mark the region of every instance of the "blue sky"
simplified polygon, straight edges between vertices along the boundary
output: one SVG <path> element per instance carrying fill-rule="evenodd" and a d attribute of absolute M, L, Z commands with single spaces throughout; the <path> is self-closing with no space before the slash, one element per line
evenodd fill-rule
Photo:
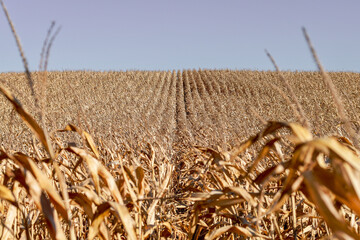
<path fill-rule="evenodd" d="M 52 48 L 49 64 L 49 70 L 143 70 L 194 69 L 202 68 L 219 69 L 227 68 L 234 69 L 273 70 L 273 66 L 264 52 L 266 48 L 273 56 L 282 70 L 317 70 L 302 34 L 301 27 L 306 28 L 325 68 L 331 71 L 351 71 L 360 72 L 360 1 L 356 0 L 339 1 L 331 0 L 253 0 L 184 0 L 180 1 L 160 0 L 131 0 L 124 1 L 106 0 L 102 1 L 86 0 L 67 0 L 57 1 L 35 0 L 28 1 L 20 0 L 4 0 L 22 42 L 31 70 L 37 70 L 42 46 L 47 30 L 53 20 L 62 28 Z M 21 61 L 3 11 L 0 11 L 0 72 L 17 71 L 23 70 Z"/>

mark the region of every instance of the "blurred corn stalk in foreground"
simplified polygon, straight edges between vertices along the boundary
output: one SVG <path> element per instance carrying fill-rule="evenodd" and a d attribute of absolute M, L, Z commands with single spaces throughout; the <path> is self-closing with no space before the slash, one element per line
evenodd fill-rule
<path fill-rule="evenodd" d="M 196 183 L 198 192 L 191 194 L 190 199 L 195 202 L 189 235 L 204 235 L 208 239 L 213 239 L 223 234 L 247 237 L 269 237 L 282 239 L 299 237 L 304 238 L 317 238 L 329 235 L 341 239 L 359 239 L 358 230 L 360 179 L 360 159 L 356 150 L 345 137 L 318 138 L 314 139 L 308 130 L 295 123 L 270 122 L 266 129 L 243 144 L 228 152 L 223 152 L 207 148 L 197 148 L 206 156 L 203 164 L 207 164 L 200 176 L 201 181 Z M 257 156 L 246 157 L 250 146 L 261 143 Z M 291 134 L 279 135 L 279 131 L 284 133 L 284 129 Z M 207 186 L 207 191 L 202 191 L 203 186 Z M 188 181 L 193 181 L 194 177 L 188 177 Z"/>

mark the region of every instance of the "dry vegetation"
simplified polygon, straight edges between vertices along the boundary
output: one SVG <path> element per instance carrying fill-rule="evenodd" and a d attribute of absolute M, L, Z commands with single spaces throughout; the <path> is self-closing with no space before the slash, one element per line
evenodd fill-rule
<path fill-rule="evenodd" d="M 229 148 L 225 143 L 233 145 L 255 134 L 265 126 L 262 121 L 278 120 L 290 122 L 298 121 L 289 103 L 290 95 L 276 72 L 235 71 L 229 70 L 187 70 L 180 72 L 154 72 L 138 71 L 116 72 L 90 72 L 85 71 L 67 72 L 48 72 L 47 87 L 46 119 L 48 131 L 60 129 L 70 123 L 80 126 L 98 138 L 111 143 L 120 139 L 130 143 L 133 148 L 140 141 L 144 140 L 152 144 L 158 143 L 172 155 L 171 151 L 175 143 L 181 143 L 185 140 L 194 145 Z M 313 127 L 313 133 L 320 135 L 343 135 L 343 127 L 337 113 L 330 93 L 323 81 L 321 75 L 316 72 L 283 72 L 284 77 L 288 80 Z M 21 151 L 29 149 L 23 147 L 32 140 L 32 136 L 5 98 L 0 99 L 1 112 L 0 139 L 4 147 Z M 329 73 L 336 87 L 340 90 L 347 114 L 356 126 L 359 120 L 360 104 L 360 73 Z M 0 77 L 4 83 L 33 115 L 39 120 L 33 97 L 23 73 L 1 73 Z M 39 89 L 41 74 L 37 72 L 32 74 L 36 82 L 35 88 Z"/>
<path fill-rule="evenodd" d="M 295 92 L 313 128 L 313 133 L 299 125 L 284 123 L 298 120 L 291 107 L 291 99 L 277 73 L 222 70 L 188 70 L 180 72 L 147 72 L 143 71 L 113 72 L 49 72 L 47 78 L 46 124 L 55 152 L 52 159 L 41 144 L 32 137 L 32 132 L 19 116 L 9 99 L 1 98 L 2 125 L 1 183 L 2 203 L 2 236 L 12 238 L 71 237 L 131 238 L 214 238 L 218 236 L 278 238 L 317 238 L 343 232 L 355 238 L 358 231 L 358 189 L 357 182 L 360 166 L 356 151 L 345 138 L 312 138 L 332 134 L 342 137 L 344 130 L 333 104 L 333 100 L 319 73 L 312 72 L 282 73 Z M 356 106 L 360 106 L 360 100 L 356 93 L 360 75 L 355 73 L 330 73 L 331 77 L 345 100 L 347 114 L 354 123 L 358 122 Z M 6 86 L 14 92 L 40 123 L 39 115 L 23 74 L 19 73 L 0 74 Z M 41 72 L 31 74 L 40 83 Z M 270 122 L 266 128 L 262 121 L 276 120 L 283 122 Z M 95 144 L 88 133 L 95 135 Z M 41 127 L 32 129 L 42 132 Z M 347 219 L 346 225 L 341 219 Z"/>
<path fill-rule="evenodd" d="M 46 72 L 46 65 L 39 64 L 42 71 L 29 74 L 24 60 L 26 73 L 0 73 L 1 108 L 0 191 L 0 239 L 7 239 L 211 239 L 316 239 L 320 238 L 359 239 L 360 211 L 360 161 L 358 149 L 358 115 L 360 104 L 358 93 L 360 73 L 325 73 L 318 61 L 320 72 L 263 72 L 220 70 L 193 70 L 166 72 L 129 71 L 125 72 Z M 45 40 L 44 49 L 52 45 Z"/>

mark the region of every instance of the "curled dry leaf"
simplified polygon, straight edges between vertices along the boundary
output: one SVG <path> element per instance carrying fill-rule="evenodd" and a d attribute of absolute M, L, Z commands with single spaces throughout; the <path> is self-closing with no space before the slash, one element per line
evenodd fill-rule
<path fill-rule="evenodd" d="M 18 99 L 12 94 L 9 90 L 2 86 L 0 86 L 0 90 L 5 97 L 10 101 L 14 108 L 20 116 L 25 123 L 31 130 L 43 145 L 50 156 L 53 160 L 55 157 L 53 149 L 53 148 L 49 139 L 49 137 L 46 131 L 45 133 L 42 129 L 31 115 L 25 111 Z"/>
<path fill-rule="evenodd" d="M 144 181 L 145 177 L 143 168 L 139 166 L 139 167 L 136 168 L 137 183 L 138 189 L 139 198 L 142 198 L 144 194 L 144 186 L 145 182 Z"/>
<path fill-rule="evenodd" d="M 1 184 L 0 185 L 0 199 L 1 199 L 5 200 L 9 202 L 16 207 L 18 207 L 17 202 L 14 195 L 13 194 L 11 190 L 10 190 L 5 186 Z"/>
<path fill-rule="evenodd" d="M 74 131 L 76 132 L 85 139 L 87 144 L 91 150 L 92 150 L 95 155 L 96 158 L 98 158 L 100 157 L 97 146 L 96 145 L 91 135 L 85 131 L 74 125 L 70 124 L 69 124 L 62 130 L 58 130 L 59 132 L 64 131 Z"/>
<path fill-rule="evenodd" d="M 158 194 L 159 195 L 155 197 L 158 198 L 153 201 L 148 209 L 147 214 L 148 216 L 146 221 L 148 225 L 154 225 L 155 223 L 155 211 L 156 207 L 160 200 L 165 194 L 168 189 L 168 187 L 170 183 L 171 178 L 174 167 L 173 165 L 169 164 L 167 167 L 166 176 L 161 185 L 160 190 Z"/>
<path fill-rule="evenodd" d="M 115 213 L 119 220 L 122 221 L 123 224 L 126 231 L 128 235 L 128 239 L 133 240 L 137 240 L 137 238 L 135 228 L 135 223 L 128 210 L 127 207 L 116 202 L 109 202 L 109 203 L 114 210 Z"/>
<path fill-rule="evenodd" d="M 346 223 L 343 218 L 334 205 L 332 201 L 332 197 L 330 196 L 330 192 L 323 187 L 325 186 L 320 185 L 318 180 L 311 171 L 309 171 L 304 173 L 304 181 L 308 191 L 317 209 L 328 225 L 332 230 L 335 236 L 341 239 L 359 239 L 359 236 L 352 230 L 349 227 Z"/>
<path fill-rule="evenodd" d="M 56 212 L 51 205 L 51 203 L 42 188 L 39 183 L 30 172 L 23 168 L 18 169 L 13 172 L 16 180 L 20 182 L 21 185 L 27 190 L 34 202 L 38 208 L 42 213 L 46 220 L 47 226 L 52 239 L 66 239 L 65 233 L 63 232 L 58 216 Z"/>
<path fill-rule="evenodd" d="M 89 233 L 88 238 L 91 240 L 95 238 L 98 234 L 100 231 L 100 225 L 103 221 L 106 216 L 110 213 L 110 209 L 111 205 L 107 202 L 105 202 L 97 207 L 97 209 L 93 217 L 92 222 L 92 223 L 89 229 Z"/>
<path fill-rule="evenodd" d="M 15 232 L 11 231 L 13 225 L 17 225 L 16 224 L 15 218 L 16 219 L 18 215 L 18 204 L 16 201 L 16 205 L 10 205 L 8 209 L 3 227 L 4 227 L 2 232 L 1 237 L 2 240 L 13 239 L 15 238 L 14 233 Z M 14 182 L 13 188 L 11 194 L 13 194 L 14 199 L 18 199 L 21 189 L 18 182 Z M 28 237 L 30 235 L 28 229 L 29 228 L 25 228 L 25 233 Z M 1 190 L 0 189 L 0 199 L 2 195 Z"/>
<path fill-rule="evenodd" d="M 246 237 L 248 238 L 253 236 L 253 235 L 248 229 L 238 226 L 223 226 L 223 227 L 216 229 L 208 233 L 205 238 L 206 240 L 210 240 L 215 239 L 226 233 L 232 233 L 236 234 L 240 236 Z"/>
<path fill-rule="evenodd" d="M 243 188 L 241 187 L 229 186 L 231 187 L 226 188 L 222 191 L 226 192 L 224 193 L 231 192 L 237 195 L 242 197 L 245 201 L 253 206 L 256 206 L 256 202 L 253 197 L 249 194 L 250 193 Z"/>
<path fill-rule="evenodd" d="M 262 149 L 260 152 L 260 153 L 256 159 L 255 159 L 250 168 L 247 172 L 247 174 L 249 174 L 253 172 L 253 171 L 261 160 L 266 156 L 267 156 L 271 149 L 273 149 L 275 147 L 275 143 L 280 140 L 279 138 L 275 138 L 266 143 L 266 144 Z"/>
<path fill-rule="evenodd" d="M 79 148 L 73 147 L 69 147 L 69 150 L 75 153 L 84 159 L 88 166 L 90 171 L 91 176 L 96 178 L 97 183 L 98 193 L 100 193 L 99 176 L 101 177 L 104 182 L 105 182 L 111 193 L 116 202 L 117 203 L 111 205 L 115 210 L 118 214 L 119 218 L 122 222 L 127 233 L 129 239 L 136 239 L 135 227 L 135 223 L 130 214 L 128 210 L 124 205 L 124 202 L 117 186 L 115 180 L 108 170 L 96 159 L 84 150 Z"/>
<path fill-rule="evenodd" d="M 14 155 L 7 154 L 12 159 L 14 159 L 19 163 L 26 169 L 29 170 L 36 179 L 41 188 L 42 189 L 47 193 L 51 201 L 55 208 L 67 222 L 69 220 L 67 212 L 64 201 L 63 200 L 57 191 L 53 186 L 49 180 L 49 178 L 39 169 L 31 158 L 23 154 L 19 153 L 15 153 Z"/>
<path fill-rule="evenodd" d="M 343 170 L 340 175 L 337 171 L 332 171 L 326 170 L 320 167 L 314 168 L 313 175 L 317 179 L 318 183 L 324 186 L 332 192 L 339 201 L 345 204 L 359 215 L 360 215 L 360 201 L 352 183 L 345 180 L 349 177 L 348 172 L 349 171 L 353 171 L 345 166 L 350 166 L 346 163 L 344 163 Z M 347 171 L 344 169 L 349 169 Z M 355 178 L 354 179 L 356 182 Z"/>
<path fill-rule="evenodd" d="M 69 198 L 77 203 L 81 209 L 83 209 L 86 215 L 91 219 L 93 218 L 92 202 L 85 194 L 81 193 L 75 193 L 69 192 Z"/>

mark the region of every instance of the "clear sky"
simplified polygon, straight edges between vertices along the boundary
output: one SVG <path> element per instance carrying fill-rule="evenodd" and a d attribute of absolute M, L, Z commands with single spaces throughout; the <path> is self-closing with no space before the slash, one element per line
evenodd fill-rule
<path fill-rule="evenodd" d="M 263 49 L 267 49 L 273 56 L 282 70 L 317 70 L 302 34 L 301 27 L 306 28 L 325 68 L 331 71 L 351 71 L 360 72 L 360 1 L 356 0 L 341 1 L 337 0 L 215 0 L 108 0 L 101 1 L 89 0 L 61 0 L 56 1 L 38 0 L 4 0 L 22 42 L 31 70 L 37 70 L 42 46 L 47 30 L 53 20 L 62 28 L 52 48 L 49 65 L 49 70 L 127 70 L 132 69 L 145 70 L 196 69 L 200 68 L 221 69 L 225 68 L 236 69 L 273 70 L 272 66 Z M 15 71 L 23 71 L 22 63 L 2 9 L 0 15 L 0 72 Z"/>

